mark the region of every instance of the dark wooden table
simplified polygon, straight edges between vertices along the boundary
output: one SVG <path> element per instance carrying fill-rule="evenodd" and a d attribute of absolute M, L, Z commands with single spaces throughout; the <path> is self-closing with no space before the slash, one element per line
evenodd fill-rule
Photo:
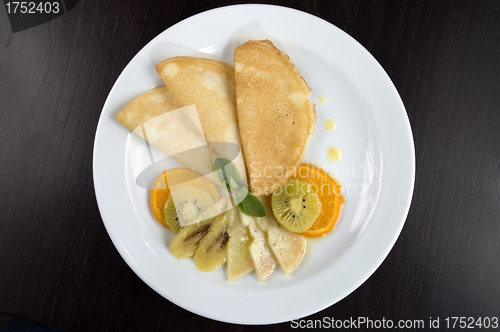
<path fill-rule="evenodd" d="M 204 329 L 208 331 L 292 330 L 290 323 L 262 327 L 233 325 L 210 320 L 181 309 L 156 293 L 137 277 L 117 252 L 104 227 L 97 207 L 92 178 L 92 155 L 95 131 L 103 104 L 115 80 L 133 56 L 156 35 L 181 20 L 205 10 L 239 2 L 194 0 L 190 1 L 81 1 L 73 9 L 53 21 L 13 34 L 3 6 L 0 13 L 0 313 L 82 331 L 179 331 Z M 344 30 L 369 50 L 385 69 L 397 88 L 406 107 L 413 131 L 416 153 L 416 179 L 413 200 L 403 231 L 386 260 L 364 284 L 340 302 L 308 318 L 333 317 L 337 319 L 364 317 L 374 320 L 424 320 L 428 329 L 430 317 L 440 319 L 440 330 L 446 330 L 445 319 L 449 317 L 500 317 L 500 1 L 401 1 L 366 0 L 294 1 L 273 2 L 319 16 Z"/>

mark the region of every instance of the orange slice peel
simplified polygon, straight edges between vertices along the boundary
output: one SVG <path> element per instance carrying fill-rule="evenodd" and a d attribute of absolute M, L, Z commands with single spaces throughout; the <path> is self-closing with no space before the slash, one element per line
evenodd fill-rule
<path fill-rule="evenodd" d="M 321 202 L 320 214 L 311 227 L 301 234 L 310 237 L 319 237 L 328 234 L 336 225 L 340 217 L 342 208 L 345 200 L 342 194 L 342 188 L 340 184 L 325 171 L 317 167 L 310 164 L 303 164 L 299 166 L 296 176 L 297 179 L 308 182 L 316 192 Z"/>
<path fill-rule="evenodd" d="M 197 173 L 187 168 L 172 168 L 160 174 L 154 184 L 151 193 L 151 207 L 156 220 L 165 227 L 168 227 L 164 218 L 164 211 L 166 203 L 171 193 L 172 187 L 177 188 L 188 185 L 192 185 L 204 190 L 210 194 L 215 203 L 219 198 L 219 191 L 217 185 L 202 177 Z"/>

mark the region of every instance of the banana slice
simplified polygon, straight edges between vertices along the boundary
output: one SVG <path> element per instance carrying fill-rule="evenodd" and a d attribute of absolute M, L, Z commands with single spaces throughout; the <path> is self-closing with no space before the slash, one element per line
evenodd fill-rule
<path fill-rule="evenodd" d="M 202 221 L 203 222 L 198 223 L 189 225 L 181 229 L 178 235 L 173 239 L 169 250 L 174 257 L 181 259 L 192 257 L 195 251 L 198 247 L 200 242 L 204 236 L 208 233 L 214 220 L 213 218 Z"/>
<path fill-rule="evenodd" d="M 242 224 L 240 217 L 238 208 L 234 208 L 226 212 L 228 217 L 229 225 L 228 231 L 229 235 L 229 239 L 227 251 L 227 277 L 230 282 L 238 279 L 255 269 L 250 253 L 251 237 L 248 228 Z"/>
<path fill-rule="evenodd" d="M 240 211 L 240 215 L 243 225 L 247 226 L 253 241 L 250 247 L 250 253 L 255 270 L 259 281 L 264 281 L 272 274 L 277 264 L 275 257 L 266 242 L 265 234 L 259 229 L 253 217 L 244 214 Z"/>
<path fill-rule="evenodd" d="M 255 218 L 256 223 L 261 230 L 267 233 L 267 243 L 285 274 L 289 274 L 294 271 L 301 261 L 306 251 L 306 241 L 305 237 L 297 233 L 289 231 L 279 224 L 272 211 L 271 204 L 271 196 L 263 196 L 259 198 L 266 208 L 267 213 L 265 217 L 259 218 Z"/>
<path fill-rule="evenodd" d="M 203 272 L 210 272 L 222 264 L 227 260 L 227 244 L 229 239 L 228 230 L 228 219 L 225 213 L 216 217 L 208 233 L 201 240 L 194 254 L 194 259 L 197 269 Z"/>

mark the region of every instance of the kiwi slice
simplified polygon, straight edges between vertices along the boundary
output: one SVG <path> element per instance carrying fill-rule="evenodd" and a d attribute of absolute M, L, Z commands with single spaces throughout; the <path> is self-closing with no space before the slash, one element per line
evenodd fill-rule
<path fill-rule="evenodd" d="M 213 270 L 222 264 L 227 260 L 227 244 L 229 240 L 228 227 L 228 219 L 225 213 L 216 217 L 208 233 L 201 240 L 194 254 L 194 261 L 197 269 L 203 272 L 208 272 Z"/>
<path fill-rule="evenodd" d="M 310 228 L 320 213 L 320 202 L 316 193 L 308 183 L 304 181 L 296 179 L 292 179 L 277 193 L 273 194 L 272 199 L 272 207 L 273 213 L 280 224 L 287 229 L 294 232 L 301 233 Z"/>
<path fill-rule="evenodd" d="M 173 195 L 170 195 L 165 206 L 164 213 L 164 218 L 167 225 L 175 234 L 179 234 L 179 233 L 182 228 L 180 224 L 179 219 L 172 196 Z"/>
<path fill-rule="evenodd" d="M 209 231 L 214 220 L 214 218 L 210 218 L 197 223 L 192 224 L 182 228 L 177 236 L 173 239 L 169 250 L 174 257 L 181 259 L 192 257 L 194 253 L 198 247 L 200 242 Z"/>
<path fill-rule="evenodd" d="M 196 221 L 197 217 L 209 208 L 214 204 L 213 200 L 210 195 L 204 190 L 197 187 L 188 185 L 173 190 L 168 201 L 167 202 L 165 208 L 165 220 L 168 226 L 175 232 L 183 227 Z"/>

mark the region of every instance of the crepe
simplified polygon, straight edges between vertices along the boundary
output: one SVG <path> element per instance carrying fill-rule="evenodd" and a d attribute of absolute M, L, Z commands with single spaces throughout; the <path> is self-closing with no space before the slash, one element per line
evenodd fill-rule
<path fill-rule="evenodd" d="M 209 144 L 215 142 L 226 142 L 235 144 L 238 151 L 241 146 L 238 124 L 234 86 L 234 67 L 224 62 L 203 58 L 181 56 L 167 59 L 156 65 L 156 70 L 166 86 L 181 106 L 194 104 L 197 109 L 204 135 L 212 150 L 216 157 L 222 157 L 233 161 L 243 179 L 247 178 L 242 153 L 238 159 L 234 154 L 234 146 L 221 144 L 217 145 L 216 152 L 212 149 L 215 145 Z"/>
<path fill-rule="evenodd" d="M 234 70 L 232 66 L 223 62 L 204 58 L 186 57 L 175 57 L 163 61 L 156 65 L 157 72 L 180 106 L 195 104 L 197 108 L 204 133 L 208 142 L 227 142 L 240 143 L 237 121 L 236 104 L 234 89 Z"/>
<path fill-rule="evenodd" d="M 132 131 L 137 128 L 142 124 L 156 117 L 180 107 L 172 95 L 166 87 L 159 87 L 142 94 L 134 100 L 128 103 L 125 108 L 117 113 L 115 117 L 120 123 Z"/>
<path fill-rule="evenodd" d="M 159 87 L 142 94 L 134 100 L 128 103 L 125 108 L 117 113 L 115 117 L 120 123 L 167 155 L 199 174 L 204 175 L 212 181 L 217 180 L 215 174 L 209 174 L 213 171 L 209 153 L 199 120 L 195 105 L 180 107 L 166 87 Z M 131 157 L 136 155 L 129 151 Z"/>
<path fill-rule="evenodd" d="M 249 41 L 237 47 L 234 54 L 235 68 L 235 89 L 237 100 L 238 119 L 243 151 L 249 175 L 251 191 L 257 195 L 266 195 L 280 189 L 294 173 L 304 157 L 307 144 L 314 131 L 316 120 L 315 105 L 308 99 L 310 89 L 287 55 L 278 49 L 268 40 Z"/>

